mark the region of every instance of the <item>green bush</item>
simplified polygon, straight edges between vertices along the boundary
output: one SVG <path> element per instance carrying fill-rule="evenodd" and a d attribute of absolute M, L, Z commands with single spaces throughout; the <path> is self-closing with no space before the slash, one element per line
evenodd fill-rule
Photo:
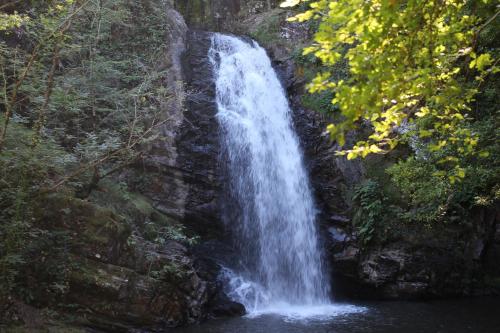
<path fill-rule="evenodd" d="M 384 212 L 387 201 L 381 190 L 380 186 L 376 181 L 368 180 L 364 184 L 357 186 L 352 199 L 357 209 L 353 221 L 355 227 L 356 227 L 359 238 L 363 244 L 367 244 L 375 237 L 377 232 L 380 231 L 380 227 L 384 225 L 385 216 Z"/>

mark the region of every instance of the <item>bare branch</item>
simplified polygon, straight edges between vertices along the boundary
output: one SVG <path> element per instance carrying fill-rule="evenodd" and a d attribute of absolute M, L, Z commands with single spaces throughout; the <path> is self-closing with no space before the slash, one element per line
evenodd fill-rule
<path fill-rule="evenodd" d="M 47 86 L 46 90 L 44 94 L 44 101 L 42 106 L 39 110 L 38 117 L 34 127 L 34 133 L 32 139 L 32 149 L 37 145 L 40 135 L 41 130 L 45 121 L 46 113 L 49 104 L 53 89 L 54 83 L 54 76 L 59 60 L 60 44 L 65 31 L 70 27 L 72 21 L 68 21 L 61 31 L 58 38 L 55 43 L 54 48 L 52 59 L 52 63 L 47 79 Z"/>
<path fill-rule="evenodd" d="M 4 10 L 4 9 L 15 5 L 21 1 L 19 0 L 14 0 L 10 2 L 2 5 L 0 6 L 0 10 Z"/>
<path fill-rule="evenodd" d="M 130 143 L 122 147 L 108 153 L 94 160 L 87 164 L 82 166 L 76 170 L 72 173 L 66 176 L 48 189 L 45 190 L 40 194 L 52 192 L 70 180 L 82 174 L 88 170 L 104 163 L 108 161 L 113 158 L 118 156 L 124 152 L 132 149 L 143 141 L 153 130 L 166 123 L 171 118 L 167 118 L 167 119 L 152 125 L 138 137 Z"/>

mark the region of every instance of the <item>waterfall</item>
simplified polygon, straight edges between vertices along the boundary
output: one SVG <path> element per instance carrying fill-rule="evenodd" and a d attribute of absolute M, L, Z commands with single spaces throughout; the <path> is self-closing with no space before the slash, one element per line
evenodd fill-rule
<path fill-rule="evenodd" d="M 213 34 L 209 56 L 213 66 L 216 89 L 217 115 L 221 130 L 221 138 L 228 179 L 228 205 L 231 211 L 228 220 L 234 231 L 244 269 L 224 271 L 229 295 L 234 299 L 244 304 L 250 313 L 271 307 L 320 306 L 329 304 L 329 280 L 322 263 L 315 221 L 315 207 L 310 185 L 303 161 L 298 139 L 292 126 L 291 113 L 286 94 L 278 79 L 265 50 L 255 42 L 220 34 Z"/>

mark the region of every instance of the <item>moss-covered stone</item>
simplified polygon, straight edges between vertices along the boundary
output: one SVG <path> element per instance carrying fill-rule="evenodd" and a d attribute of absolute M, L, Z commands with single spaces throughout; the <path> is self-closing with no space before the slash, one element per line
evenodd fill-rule
<path fill-rule="evenodd" d="M 172 326 L 198 319 L 203 315 L 201 308 L 206 300 L 205 287 L 203 282 L 198 278 L 189 261 L 184 262 L 185 266 L 177 263 L 171 258 L 158 253 L 160 263 L 170 269 L 163 269 L 161 274 L 157 274 L 152 270 L 144 271 L 140 273 L 130 268 L 103 263 L 97 260 L 78 257 L 73 258 L 78 267 L 71 275 L 69 301 L 90 312 L 90 321 L 99 324 L 105 318 L 113 322 L 136 326 L 154 326 L 165 322 Z"/>
<path fill-rule="evenodd" d="M 205 315 L 203 308 L 208 299 L 205 284 L 196 274 L 186 248 L 174 240 L 189 241 L 181 232 L 179 221 L 165 215 L 155 209 L 150 199 L 138 193 L 132 193 L 112 182 L 104 181 L 101 188 L 87 200 L 75 198 L 72 193 L 61 192 L 45 196 L 39 200 L 44 204 L 35 208 L 35 215 L 38 221 L 37 225 L 50 234 L 64 234 L 68 261 L 64 269 L 67 273 L 63 281 L 58 283 L 69 287 L 50 306 L 58 302 L 64 305 L 62 311 L 78 309 L 86 312 L 90 321 L 81 324 L 103 328 L 116 327 L 126 328 L 130 326 L 153 326 L 162 323 L 173 326 L 198 320 Z M 42 281 L 50 286 L 54 281 Z M 70 309 L 65 306 L 72 303 Z M 49 253 L 44 256 L 53 257 Z"/>

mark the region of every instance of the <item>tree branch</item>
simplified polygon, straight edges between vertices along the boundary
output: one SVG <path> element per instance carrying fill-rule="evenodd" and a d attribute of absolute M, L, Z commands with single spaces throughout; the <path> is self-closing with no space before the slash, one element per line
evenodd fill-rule
<path fill-rule="evenodd" d="M 41 194 L 52 192 L 70 180 L 82 174 L 91 168 L 100 165 L 113 158 L 118 156 L 125 151 L 133 149 L 137 145 L 141 143 L 153 130 L 170 120 L 170 118 L 168 118 L 156 124 L 153 123 L 144 133 L 129 144 L 127 144 L 123 147 L 119 148 L 100 157 L 83 166 L 76 170 L 72 173 L 66 176 L 48 189 L 44 190 Z"/>
<path fill-rule="evenodd" d="M 8 125 L 13 113 L 14 105 L 16 104 L 18 92 L 20 87 L 26 78 L 38 55 L 43 45 L 44 45 L 60 31 L 66 24 L 69 21 L 92 0 L 86 0 L 83 4 L 74 10 L 71 14 L 67 16 L 59 26 L 47 36 L 41 40 L 40 40 L 38 44 L 34 47 L 29 59 L 19 79 L 15 82 L 14 87 L 11 94 L 10 101 L 6 100 L 5 103 L 5 117 L 3 126 L 0 129 L 0 153 L 2 152 L 3 146 L 5 141 Z"/>

